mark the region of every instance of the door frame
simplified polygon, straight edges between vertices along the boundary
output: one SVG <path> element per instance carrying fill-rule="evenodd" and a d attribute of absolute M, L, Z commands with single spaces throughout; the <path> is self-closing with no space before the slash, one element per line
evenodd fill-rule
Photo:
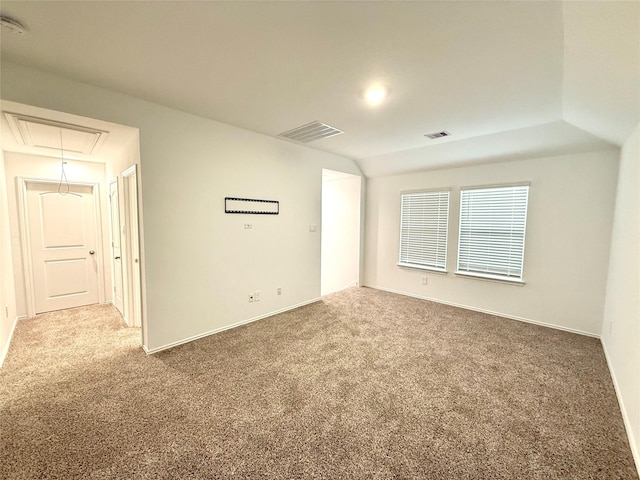
<path fill-rule="evenodd" d="M 31 247 L 31 237 L 29 227 L 29 215 L 27 207 L 27 184 L 32 183 L 49 184 L 53 185 L 59 184 L 59 180 L 55 180 L 31 177 L 16 177 L 18 198 L 18 220 L 19 218 L 23 266 L 25 278 L 25 289 L 28 318 L 36 316 L 35 295 L 33 273 L 33 263 Z M 78 186 L 91 187 L 94 206 L 94 218 L 96 225 L 96 235 L 95 242 L 98 282 L 98 300 L 100 304 L 105 303 L 104 280 L 104 271 L 102 245 L 102 227 L 100 206 L 99 183 L 95 182 L 80 182 L 74 181 L 67 183 L 72 186 Z"/>
<path fill-rule="evenodd" d="M 124 219 L 125 237 L 125 245 L 121 247 L 121 252 L 125 259 L 124 265 L 126 272 L 123 276 L 123 286 L 125 317 L 128 325 L 134 327 L 141 327 L 143 337 L 142 342 L 144 346 L 145 330 L 146 326 L 143 317 L 142 285 L 140 234 L 140 215 L 138 193 L 137 165 L 135 163 L 121 173 L 123 183 L 122 188 L 122 195 L 124 211 L 121 215 L 121 219 Z M 135 211 L 136 219 L 131 219 L 131 211 Z"/>

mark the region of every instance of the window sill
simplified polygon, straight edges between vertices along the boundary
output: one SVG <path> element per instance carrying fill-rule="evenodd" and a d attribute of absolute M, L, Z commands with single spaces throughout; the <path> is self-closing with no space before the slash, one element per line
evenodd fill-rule
<path fill-rule="evenodd" d="M 401 263 L 397 263 L 397 266 L 404 268 L 408 268 L 415 269 L 430 271 L 435 273 L 439 273 L 446 274 L 448 270 L 444 269 L 440 269 L 433 267 L 419 265 L 415 264 Z"/>
<path fill-rule="evenodd" d="M 488 281 L 490 282 L 506 284 L 518 286 L 524 286 L 525 282 L 519 279 L 511 279 L 494 275 L 469 272 L 456 271 L 455 275 L 474 279 Z"/>

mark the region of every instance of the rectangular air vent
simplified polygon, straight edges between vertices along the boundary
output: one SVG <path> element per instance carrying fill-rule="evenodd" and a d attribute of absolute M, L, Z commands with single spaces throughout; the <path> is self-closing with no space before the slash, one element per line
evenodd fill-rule
<path fill-rule="evenodd" d="M 452 135 L 449 132 L 445 131 L 441 131 L 437 132 L 423 135 L 430 139 L 435 139 L 444 137 Z"/>
<path fill-rule="evenodd" d="M 61 136 L 64 152 L 70 152 L 86 154 L 95 154 L 100 146 L 104 141 L 108 133 L 107 131 L 41 118 L 9 112 L 4 112 L 10 127 L 17 142 L 23 145 L 61 150 Z"/>
<path fill-rule="evenodd" d="M 336 128 L 320 122 L 315 121 L 282 133 L 278 135 L 302 143 L 307 143 L 312 141 L 337 135 L 344 133 L 344 132 Z"/>

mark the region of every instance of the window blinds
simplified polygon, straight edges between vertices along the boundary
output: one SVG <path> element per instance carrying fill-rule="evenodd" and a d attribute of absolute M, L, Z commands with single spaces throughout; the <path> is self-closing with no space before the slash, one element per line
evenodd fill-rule
<path fill-rule="evenodd" d="M 461 189 L 460 222 L 458 257 L 458 273 L 467 273 L 494 278 L 510 280 L 522 280 L 524 253 L 526 218 L 529 186 L 526 185 L 487 188 Z"/>
<path fill-rule="evenodd" d="M 449 191 L 432 191 L 428 192 L 406 193 L 401 194 L 401 216 L 399 265 L 403 266 L 424 268 L 442 271 L 446 271 L 447 238 L 449 207 Z"/>

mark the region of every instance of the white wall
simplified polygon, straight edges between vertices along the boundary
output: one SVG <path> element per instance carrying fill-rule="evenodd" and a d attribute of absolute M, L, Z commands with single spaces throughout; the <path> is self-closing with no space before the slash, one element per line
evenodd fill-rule
<path fill-rule="evenodd" d="M 310 234 L 308 225 L 321 223 L 321 169 L 326 168 L 360 175 L 360 171 L 352 160 L 251 132 L 120 94 L 9 63 L 2 63 L 2 94 L 5 99 L 118 123 L 139 128 L 145 248 L 142 271 L 145 276 L 148 336 L 146 347 L 152 350 L 276 311 L 320 298 L 320 231 Z M 279 216 L 233 215 L 224 213 L 224 196 L 234 196 L 280 200 Z M 261 289 L 262 302 L 248 303 L 248 293 Z M 253 223 L 253 230 L 244 230 L 243 223 Z M 281 287 L 283 294 L 276 297 L 276 287 Z"/>
<path fill-rule="evenodd" d="M 8 200 L 6 188 L 4 159 L 2 150 L 0 148 L 0 367 L 6 356 L 9 346 L 10 338 L 17 319 L 15 296 L 15 288 L 13 274 L 13 270 L 10 228 L 9 225 L 9 213 Z"/>
<path fill-rule="evenodd" d="M 15 293 L 17 313 L 19 317 L 27 316 L 27 308 L 25 276 L 22 254 L 19 218 L 18 213 L 18 196 L 16 192 L 16 177 L 21 177 L 59 181 L 61 172 L 61 166 L 60 159 L 12 152 L 4 152 L 5 162 L 6 186 L 8 194 L 8 201 L 15 284 Z M 96 162 L 89 162 L 73 160 L 67 160 L 65 171 L 69 182 L 86 182 L 99 183 L 99 197 L 101 212 L 102 244 L 98 247 L 103 259 L 104 269 L 105 301 L 110 301 L 112 296 L 110 262 L 108 211 L 106 200 L 105 164 Z"/>
<path fill-rule="evenodd" d="M 361 177 L 350 175 L 336 175 L 324 172 L 322 186 L 322 229 L 321 292 L 323 296 L 359 284 L 360 270 L 360 219 Z"/>
<path fill-rule="evenodd" d="M 476 166 L 371 179 L 367 183 L 365 274 L 364 284 L 540 323 L 594 335 L 600 335 L 618 162 L 618 149 L 608 151 Z M 531 183 L 527 224 L 524 275 L 525 286 L 520 286 L 456 276 L 459 205 L 459 188 L 466 186 L 504 184 L 527 181 Z M 447 274 L 427 273 L 428 285 L 421 285 L 420 278 L 426 271 L 398 267 L 400 191 L 451 187 Z"/>
<path fill-rule="evenodd" d="M 605 349 L 625 420 L 637 467 L 640 472 L 640 124 L 622 147 L 614 217 L 603 326 L 601 339 Z"/>

